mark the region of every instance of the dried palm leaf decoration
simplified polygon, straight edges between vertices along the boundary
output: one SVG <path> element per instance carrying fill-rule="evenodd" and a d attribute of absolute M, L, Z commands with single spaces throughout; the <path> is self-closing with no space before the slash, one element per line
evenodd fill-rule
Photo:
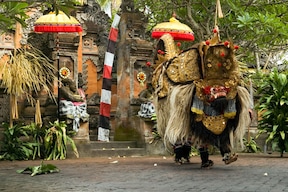
<path fill-rule="evenodd" d="M 56 70 L 53 65 L 51 60 L 46 56 L 39 50 L 35 48 L 31 45 L 25 45 L 27 46 L 14 50 L 14 54 L 9 54 L 9 59 L 5 60 L 1 60 L 0 67 L 0 73 L 2 76 L 2 86 L 6 88 L 6 92 L 11 95 L 12 101 L 11 103 L 12 119 L 18 119 L 17 101 L 17 97 L 26 96 L 27 100 L 34 106 L 36 102 L 35 98 L 33 98 L 32 93 L 38 93 L 41 91 L 45 91 L 55 102 L 55 99 L 50 88 L 53 87 L 53 80 L 56 78 L 55 75 Z"/>

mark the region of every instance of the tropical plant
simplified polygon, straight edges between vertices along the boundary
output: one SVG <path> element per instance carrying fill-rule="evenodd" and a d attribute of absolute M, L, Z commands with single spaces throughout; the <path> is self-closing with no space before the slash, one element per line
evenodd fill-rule
<path fill-rule="evenodd" d="M 15 172 L 20 173 L 27 173 L 27 172 L 31 173 L 31 177 L 32 176 L 43 174 L 59 172 L 60 171 L 55 165 L 49 164 L 45 164 L 44 165 L 43 160 L 39 166 L 30 166 L 26 168 L 21 170 L 18 170 Z"/>
<path fill-rule="evenodd" d="M 256 139 L 250 136 L 250 138 L 246 139 L 247 138 L 243 138 L 243 142 L 245 147 L 244 152 L 253 153 L 258 153 L 256 152 L 261 151 L 261 148 L 258 146 L 256 141 L 254 140 Z"/>
<path fill-rule="evenodd" d="M 12 160 L 10 161 L 17 160 L 26 160 L 30 159 L 33 154 L 33 148 L 35 147 L 35 143 L 29 142 L 28 143 L 29 138 L 28 134 L 21 124 L 17 124 L 11 127 L 6 123 L 3 123 L 4 131 L 4 139 L 1 146 L 0 159 L 1 160 Z"/>
<path fill-rule="evenodd" d="M 258 127 L 259 131 L 259 135 L 263 133 L 267 133 L 268 137 L 265 142 L 271 141 L 272 145 L 272 149 L 275 150 L 277 146 L 280 151 L 282 158 L 284 151 L 288 151 L 288 87 L 287 74 L 283 72 L 278 72 L 277 68 L 273 70 L 270 74 L 261 74 L 259 78 L 257 78 L 258 92 L 260 98 L 258 102 L 257 108 L 261 117 L 260 116 Z"/>
<path fill-rule="evenodd" d="M 16 22 L 18 22 L 23 26 L 25 27 L 26 25 L 25 20 L 26 18 L 27 20 L 28 16 L 26 13 L 28 5 L 28 3 L 26 2 L 19 2 L 11 1 L 7 1 L 5 2 L 1 2 L 0 5 L 0 29 L 3 31 L 8 31 L 14 29 L 15 27 Z"/>
<path fill-rule="evenodd" d="M 46 131 L 44 126 L 39 125 L 41 124 L 32 123 L 24 126 L 23 125 L 23 129 L 26 130 L 27 133 L 30 137 L 30 142 L 34 143 L 33 150 L 33 154 L 32 159 L 34 160 L 38 158 L 43 159 L 45 155 L 44 141 L 45 131 Z"/>
<path fill-rule="evenodd" d="M 50 123 L 49 127 L 46 130 L 46 132 L 44 138 L 45 155 L 46 155 L 45 159 L 48 160 L 66 159 L 67 153 L 67 148 L 69 142 L 71 146 L 73 151 L 77 158 L 79 157 L 78 151 L 74 141 L 73 140 L 70 136 L 66 134 L 66 130 L 67 124 L 63 121 L 64 122 L 55 121 L 54 123 Z"/>
<path fill-rule="evenodd" d="M 0 160 L 20 160 L 37 159 L 37 158 L 49 160 L 66 159 L 67 151 L 68 144 L 70 144 L 73 151 L 77 158 L 79 157 L 78 151 L 74 141 L 71 137 L 74 133 L 67 132 L 66 129 L 67 125 L 63 122 L 54 121 L 56 122 L 51 123 L 47 126 L 42 126 L 38 124 L 32 123 L 28 125 L 21 124 L 17 124 L 12 127 L 10 127 L 7 123 L 3 124 L 4 130 L 4 140 L 1 147 L 0 156 Z"/>
<path fill-rule="evenodd" d="M 153 113 L 151 117 L 151 121 L 154 123 L 152 129 L 152 138 L 150 142 L 148 143 L 152 144 L 151 143 L 160 141 L 162 138 L 158 132 L 157 129 L 157 117 L 156 113 Z"/>

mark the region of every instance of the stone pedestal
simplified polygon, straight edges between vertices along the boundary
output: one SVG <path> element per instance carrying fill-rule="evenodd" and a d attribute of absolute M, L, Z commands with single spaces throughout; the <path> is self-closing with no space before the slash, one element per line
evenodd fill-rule
<path fill-rule="evenodd" d="M 73 138 L 75 140 L 80 140 L 89 142 L 90 141 L 89 134 L 89 122 L 81 122 L 80 125 L 80 127 L 77 133 Z"/>
<path fill-rule="evenodd" d="M 147 120 L 143 118 L 141 118 L 140 121 L 140 126 L 144 137 L 145 143 L 149 143 L 152 139 L 153 141 L 153 135 L 152 133 L 154 122 L 149 119 Z"/>

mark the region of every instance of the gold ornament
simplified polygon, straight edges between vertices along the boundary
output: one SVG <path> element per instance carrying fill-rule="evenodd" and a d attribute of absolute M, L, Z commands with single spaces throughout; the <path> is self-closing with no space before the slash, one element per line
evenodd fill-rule
<path fill-rule="evenodd" d="M 67 67 L 62 67 L 59 71 L 60 78 L 61 77 L 64 79 L 69 77 L 71 72 L 70 71 Z"/>
<path fill-rule="evenodd" d="M 139 72 L 137 75 L 137 79 L 140 83 L 143 87 L 145 80 L 146 82 L 146 74 L 143 72 Z"/>

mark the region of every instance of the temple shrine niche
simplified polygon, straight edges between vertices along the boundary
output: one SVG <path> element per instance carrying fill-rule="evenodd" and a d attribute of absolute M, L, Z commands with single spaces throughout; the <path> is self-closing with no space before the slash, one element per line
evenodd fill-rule
<path fill-rule="evenodd" d="M 143 14 L 127 5 L 125 9 L 122 9 L 119 33 L 112 73 L 111 102 L 111 140 L 118 139 L 113 135 L 117 132 L 118 136 L 125 133 L 117 131 L 120 126 L 129 129 L 136 134 L 141 135 L 143 126 L 139 126 L 141 119 L 137 117 L 141 102 L 138 97 L 139 93 L 146 88 L 147 83 L 149 82 L 151 71 L 147 63 L 152 61 L 153 55 L 153 47 L 152 43 L 145 40 L 147 20 Z M 84 132 L 82 129 L 78 139 L 88 140 L 97 134 L 99 113 L 100 98 L 102 86 L 102 77 L 105 53 L 107 49 L 107 44 L 108 34 L 111 26 L 108 15 L 103 12 L 98 4 L 93 0 L 88 0 L 86 5 L 81 7 L 76 11 L 72 15 L 80 22 L 83 29 L 82 42 L 81 67 L 78 66 L 78 59 L 77 50 L 80 42 L 80 38 L 78 34 L 58 33 L 59 45 L 59 69 L 66 68 L 69 70 L 69 77 L 77 83 L 79 74 L 82 76 L 82 87 L 85 93 L 87 101 L 87 112 L 89 115 L 89 122 L 84 125 Z M 14 42 L 16 41 L 23 45 L 30 43 L 40 50 L 47 56 L 53 60 L 55 68 L 57 67 L 56 48 L 56 34 L 48 33 L 37 34 L 33 32 L 33 24 L 42 14 L 40 11 L 34 10 L 27 21 L 29 27 L 23 30 L 18 40 L 12 35 L 6 34 L 1 36 L 1 42 L 0 49 L 2 49 L 1 56 L 5 55 L 4 50 L 8 51 L 14 49 Z M 57 105 L 46 94 L 41 94 L 39 97 L 43 122 L 51 122 L 57 119 Z M 35 108 L 25 100 L 19 100 L 19 118 L 27 122 L 34 122 Z M 145 80 L 140 82 L 137 78 L 138 73 L 145 73 Z M 54 96 L 58 96 L 57 81 L 54 81 Z M 5 122 L 8 117 L 4 116 L 4 106 L 1 105 L 2 118 Z M 126 140 L 140 139 L 137 137 L 127 138 L 123 137 Z M 3 92 L 0 99 L 7 99 Z"/>

